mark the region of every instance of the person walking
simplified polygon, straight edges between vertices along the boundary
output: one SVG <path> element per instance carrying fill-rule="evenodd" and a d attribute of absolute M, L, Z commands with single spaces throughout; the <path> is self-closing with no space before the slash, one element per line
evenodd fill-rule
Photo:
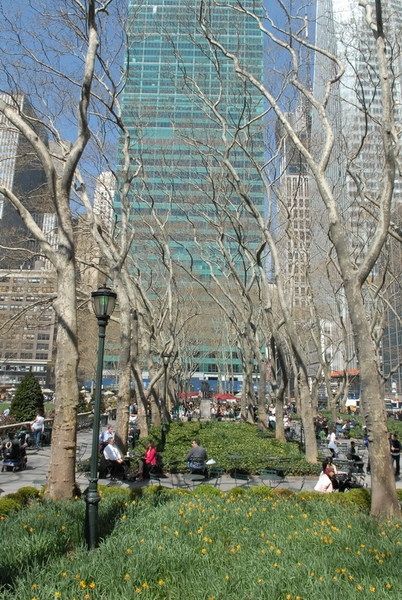
<path fill-rule="evenodd" d="M 42 435 L 44 431 L 44 414 L 42 410 L 38 410 L 38 413 L 35 419 L 31 424 L 31 430 L 33 434 L 35 447 L 36 450 L 40 450 L 41 448 Z"/>
<path fill-rule="evenodd" d="M 390 448 L 392 463 L 395 468 L 395 477 L 399 480 L 400 472 L 400 450 L 401 446 L 396 433 L 392 433 L 390 440 Z"/>
<path fill-rule="evenodd" d="M 328 436 L 328 448 L 331 452 L 333 458 L 337 457 L 338 452 L 338 448 L 336 444 L 336 434 L 334 430 L 332 430 L 332 431 Z"/>

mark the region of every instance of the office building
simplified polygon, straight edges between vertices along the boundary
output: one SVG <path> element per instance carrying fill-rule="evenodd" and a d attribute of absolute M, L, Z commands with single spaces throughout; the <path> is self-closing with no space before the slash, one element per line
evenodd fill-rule
<path fill-rule="evenodd" d="M 222 129 L 209 104 L 220 99 L 217 108 L 228 125 L 228 139 L 234 134 L 237 124 L 242 125 L 264 109 L 253 89 L 234 74 L 233 65 L 221 55 L 217 59 L 208 47 L 198 23 L 199 3 L 192 0 L 166 0 L 138 2 L 131 0 L 129 4 L 129 72 L 124 95 L 123 115 L 129 125 L 132 142 L 131 153 L 143 164 L 140 176 L 133 181 L 131 218 L 136 230 L 132 254 L 145 257 L 149 268 L 155 275 L 160 267 L 160 252 L 152 236 L 153 231 L 159 232 L 152 217 L 153 209 L 166 224 L 165 232 L 169 238 L 174 260 L 190 269 L 199 277 L 208 279 L 210 268 L 206 262 L 211 261 L 218 272 L 222 265 L 216 243 L 216 222 L 223 224 L 228 236 L 227 243 L 236 261 L 240 261 L 230 222 L 231 216 L 240 216 L 247 243 L 256 243 L 256 229 L 228 180 L 227 172 L 221 163 Z M 229 2 L 218 6 L 211 2 L 209 16 L 215 33 L 226 46 L 237 53 L 251 71 L 261 79 L 263 70 L 263 42 L 261 33 L 252 20 L 234 10 Z M 232 157 L 244 184 L 258 206 L 263 210 L 264 196 L 260 177 L 244 151 L 232 150 Z M 263 131 L 261 120 L 258 125 L 250 126 L 242 139 L 258 165 L 263 165 Z M 255 8 L 258 2 L 246 0 L 241 4 L 247 8 Z M 116 213 L 121 210 L 120 197 L 116 194 Z"/>
<path fill-rule="evenodd" d="M 1 270 L 0 271 L 0 325 L 1 329 L 0 344 L 0 385 L 18 384 L 29 371 L 33 372 L 42 386 L 53 385 L 54 371 L 54 360 L 55 316 L 52 306 L 52 301 L 56 294 L 56 288 L 55 275 L 50 271 L 42 270 Z"/>
<path fill-rule="evenodd" d="M 94 194 L 93 211 L 100 219 L 103 228 L 109 235 L 112 231 L 114 222 L 114 211 L 113 206 L 116 184 L 116 180 L 114 174 L 109 171 L 105 171 L 98 176 L 96 180 Z"/>
<path fill-rule="evenodd" d="M 184 298 L 189 297 L 186 290 L 195 285 L 188 271 L 208 286 L 211 269 L 219 276 L 225 265 L 217 244 L 218 224 L 225 236 L 225 245 L 235 264 L 241 269 L 241 253 L 233 226 L 237 221 L 246 244 L 255 247 L 260 238 L 255 223 L 248 214 L 233 186 L 222 162 L 223 145 L 221 122 L 212 107 L 211 101 L 227 125 L 227 139 L 232 140 L 237 131 L 247 153 L 235 144 L 230 153 L 243 185 L 261 211 L 264 207 L 265 195 L 258 168 L 264 164 L 263 119 L 259 120 L 244 129 L 242 134 L 237 130 L 266 109 L 260 97 L 251 86 L 236 75 L 232 63 L 220 53 L 216 54 L 209 48 L 198 21 L 200 4 L 194 0 L 129 0 L 129 73 L 124 93 L 123 116 L 130 129 L 132 158 L 142 163 L 139 175 L 132 182 L 130 217 L 135 232 L 132 248 L 133 257 L 140 264 L 142 276 L 163 287 L 166 274 L 157 237 L 163 235 L 169 240 L 178 286 Z M 219 3 L 205 3 L 212 29 L 224 45 L 239 56 L 241 61 L 259 78 L 263 78 L 263 37 L 253 20 L 233 9 L 235 2 Z M 213 327 L 217 324 L 209 321 L 206 310 L 203 323 L 207 342 L 196 370 L 203 369 L 216 379 L 216 373 L 224 370 L 218 357 L 230 355 L 231 349 L 215 347 Z M 241 4 L 247 9 L 262 9 L 263 1 L 246 0 Z M 115 195 L 117 226 L 121 217 L 121 189 Z M 211 301 L 200 286 L 197 299 L 205 308 Z M 163 224 L 163 234 L 154 218 L 155 212 Z M 139 164 L 133 160 L 133 172 Z"/>
<path fill-rule="evenodd" d="M 301 307 L 309 305 L 308 290 L 308 269 L 311 235 L 310 203 L 311 185 L 311 177 L 302 154 L 297 150 L 282 126 L 278 125 L 277 130 L 277 142 L 281 158 L 281 175 L 277 189 L 278 199 L 278 227 L 277 236 L 279 251 L 278 255 L 281 262 L 281 271 L 286 292 L 290 307 Z M 294 113 L 286 116 L 304 144 L 308 148 L 310 131 L 308 112 L 301 104 Z"/>
<path fill-rule="evenodd" d="M 377 225 L 381 178 L 384 169 L 383 160 L 382 135 L 379 125 L 382 112 L 382 103 L 377 54 L 374 35 L 366 23 L 366 16 L 362 7 L 352 0 L 316 0 L 316 44 L 339 57 L 345 71 L 339 83 L 333 85 L 326 110 L 335 135 L 335 141 L 327 173 L 347 230 L 354 262 L 358 266 L 362 261 L 371 243 L 373 231 Z M 402 22 L 402 0 L 382 0 L 380 4 L 390 66 L 395 78 L 392 84 L 394 112 L 397 130 L 402 124 L 401 32 Z M 393 292 L 389 289 L 390 310 L 385 308 L 385 335 L 382 346 L 382 355 L 384 374 L 389 375 L 400 353 L 399 343 L 400 333 L 400 304 L 394 285 L 400 286 L 400 274 L 398 283 L 394 281 Z M 319 98 L 323 98 L 326 83 L 335 71 L 329 60 L 323 55 L 316 54 L 314 69 L 314 93 Z M 384 266 L 388 260 L 395 274 L 395 247 L 392 241 L 384 249 L 383 254 L 371 274 L 374 283 L 380 283 Z M 312 141 L 317 144 L 315 152 L 320 155 L 321 130 L 317 114 L 312 112 Z M 325 249 L 326 222 L 320 231 L 321 222 L 319 216 L 314 220 L 315 228 L 313 238 Z M 402 200 L 402 179 L 397 177 L 395 184 L 392 209 L 395 213 Z M 368 293 L 366 305 L 370 311 L 377 310 Z M 341 298 L 342 316 L 347 324 L 346 303 Z M 377 3 L 373 0 L 370 4 L 375 17 Z M 313 213 L 319 215 L 319 198 Z M 348 339 L 352 338 L 348 324 Z M 400 380 L 400 375 L 396 374 L 394 378 Z"/>
<path fill-rule="evenodd" d="M 45 171 L 32 150 L 32 147 L 13 125 L 0 112 L 0 181 L 18 197 L 30 212 L 35 221 L 48 237 L 50 241 L 56 226 L 56 217 L 53 205 L 47 192 Z M 44 262 L 38 251 L 38 245 L 24 225 L 18 213 L 12 205 L 4 196 L 0 194 L 0 268 L 32 268 L 38 265 L 38 259 Z M 17 108 L 27 120 L 37 118 L 34 110 L 27 97 L 22 94 L 10 95 L 2 92 L 0 96 L 2 100 Z M 42 140 L 47 144 L 47 137 L 46 130 L 35 122 L 34 126 Z"/>

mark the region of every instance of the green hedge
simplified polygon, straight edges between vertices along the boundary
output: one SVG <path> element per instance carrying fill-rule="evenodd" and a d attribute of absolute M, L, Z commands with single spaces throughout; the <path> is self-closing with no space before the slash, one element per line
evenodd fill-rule
<path fill-rule="evenodd" d="M 256 473 L 263 468 L 279 466 L 285 460 L 290 468 L 289 473 L 297 475 L 310 474 L 317 474 L 319 467 L 306 462 L 296 443 L 280 442 L 269 436 L 262 436 L 260 432 L 255 425 L 241 422 L 202 422 L 170 423 L 164 444 L 162 444 L 161 430 L 155 428 L 150 432 L 150 436 L 142 444 L 152 439 L 158 443 L 158 449 L 162 452 L 163 464 L 166 471 L 185 471 L 187 467 L 186 457 L 191 447 L 191 441 L 195 438 L 199 438 L 202 446 L 206 448 L 209 458 L 213 458 L 219 466 L 227 472 L 231 471 L 235 464 L 230 455 L 241 455 L 241 460 L 236 466 L 250 473 Z"/>

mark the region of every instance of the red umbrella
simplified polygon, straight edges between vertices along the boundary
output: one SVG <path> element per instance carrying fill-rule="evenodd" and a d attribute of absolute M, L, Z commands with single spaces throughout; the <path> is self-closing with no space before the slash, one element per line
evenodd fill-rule
<path fill-rule="evenodd" d="M 237 400 L 233 394 L 229 393 L 217 393 L 219 394 L 215 394 L 214 397 L 217 401 L 235 401 Z"/>

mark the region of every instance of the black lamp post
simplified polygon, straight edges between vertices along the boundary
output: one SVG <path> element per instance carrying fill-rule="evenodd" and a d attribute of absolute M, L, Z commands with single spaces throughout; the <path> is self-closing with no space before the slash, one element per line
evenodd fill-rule
<path fill-rule="evenodd" d="M 115 306 L 117 295 L 112 290 L 105 286 L 101 287 L 91 294 L 94 312 L 98 321 L 98 325 L 99 329 L 98 334 L 98 356 L 95 385 L 94 404 L 94 415 L 92 439 L 92 450 L 91 455 L 89 484 L 85 493 L 86 507 L 86 538 L 88 549 L 93 549 L 97 547 L 99 539 L 98 530 L 98 506 L 100 499 L 98 492 L 98 466 L 99 444 L 101 394 L 105 339 L 106 327 Z"/>
<path fill-rule="evenodd" d="M 162 358 L 164 367 L 164 407 L 163 424 L 166 425 L 167 415 L 169 411 L 168 396 L 168 380 L 167 373 L 170 357 L 170 355 L 166 354 L 162 354 Z"/>

